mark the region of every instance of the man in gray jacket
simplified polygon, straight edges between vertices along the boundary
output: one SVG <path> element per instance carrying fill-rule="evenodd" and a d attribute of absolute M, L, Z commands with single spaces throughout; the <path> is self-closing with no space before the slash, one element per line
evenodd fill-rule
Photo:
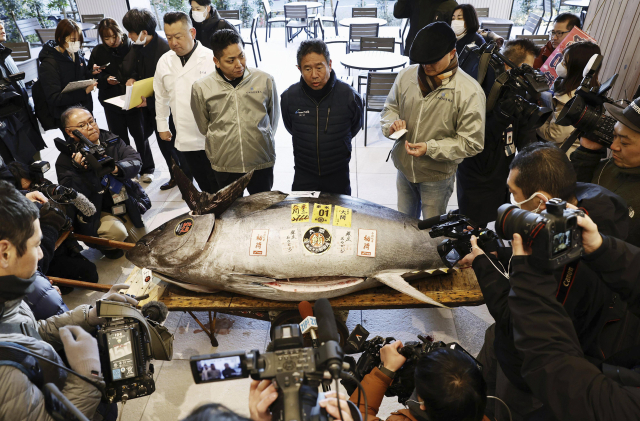
<path fill-rule="evenodd" d="M 247 68 L 241 37 L 237 32 L 225 29 L 216 32 L 212 37 L 211 47 L 213 51 L 216 71 L 200 79 L 193 84 L 191 95 L 191 107 L 200 132 L 206 136 L 206 152 L 210 161 L 220 188 L 227 186 L 251 170 L 256 170 L 247 188 L 250 194 L 271 190 L 273 183 L 273 168 L 275 161 L 274 137 L 278 122 L 280 109 L 274 80 L 272 76 L 257 69 Z"/>
<path fill-rule="evenodd" d="M 457 166 L 464 158 L 476 155 L 483 150 L 486 100 L 481 86 L 471 77 L 458 67 L 455 47 L 456 35 L 447 23 L 435 22 L 424 28 L 417 34 L 410 51 L 411 60 L 420 64 L 411 66 L 399 72 L 380 117 L 383 134 L 388 137 L 405 128 L 407 133 L 396 139 L 392 152 L 393 161 L 397 169 L 398 211 L 419 218 L 421 213 L 424 219 L 445 213 L 449 199 L 453 191 Z"/>

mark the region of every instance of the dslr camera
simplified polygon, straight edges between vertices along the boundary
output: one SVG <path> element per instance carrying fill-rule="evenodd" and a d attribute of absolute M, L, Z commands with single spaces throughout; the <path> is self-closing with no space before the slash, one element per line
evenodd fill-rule
<path fill-rule="evenodd" d="M 506 204 L 499 207 L 496 223 L 496 232 L 501 239 L 512 240 L 513 234 L 517 233 L 523 238 L 523 244 L 532 248 L 532 254 L 530 258 L 537 265 L 548 270 L 554 270 L 580 258 L 583 252 L 582 239 L 582 230 L 577 223 L 577 216 L 584 216 L 584 212 L 580 210 L 566 209 L 566 202 L 560 199 L 555 198 L 546 202 L 546 209 L 539 214 L 523 210 L 514 205 Z"/>
<path fill-rule="evenodd" d="M 193 378 L 196 384 L 250 377 L 255 380 L 272 380 L 278 391 L 278 398 L 271 407 L 273 421 L 324 421 L 329 420 L 326 411 L 317 406 L 318 396 L 318 386 L 329 385 L 341 375 L 344 354 L 339 344 L 339 337 L 333 313 L 327 299 L 319 299 L 315 305 L 314 312 L 317 317 L 319 329 L 319 341 L 323 344 L 317 348 L 304 347 L 304 341 L 300 326 L 296 324 L 276 326 L 273 344 L 273 351 L 261 353 L 257 350 L 221 353 L 191 357 L 190 361 Z"/>
<path fill-rule="evenodd" d="M 59 149 L 68 151 L 71 155 L 75 153 L 79 153 L 84 157 L 86 162 L 99 179 L 115 170 L 115 162 L 113 158 L 107 155 L 105 147 L 100 144 L 95 144 L 90 141 L 80 132 L 77 129 L 72 132 L 79 140 L 78 142 L 72 140 L 68 141 L 59 138 L 53 139 L 57 144 Z M 108 145 L 117 141 L 118 137 L 105 140 Z M 85 169 L 73 159 L 72 161 L 74 166 L 80 169 Z"/>
<path fill-rule="evenodd" d="M 106 385 L 102 399 L 108 403 L 121 402 L 140 397 L 149 395 L 155 391 L 155 383 L 153 378 L 154 368 L 151 360 L 171 361 L 173 353 L 173 335 L 163 326 L 153 319 L 154 308 L 151 304 L 159 305 L 159 303 L 152 302 L 143 307 L 143 313 L 128 303 L 104 300 L 96 301 L 96 308 L 98 317 L 106 318 L 107 322 L 98 327 L 97 338 L 101 367 Z"/>
<path fill-rule="evenodd" d="M 13 84 L 25 78 L 25 72 L 20 72 L 4 77 L 0 77 L 0 118 L 4 118 L 17 113 L 18 112 L 23 109 L 23 106 L 21 94 L 14 89 Z"/>
<path fill-rule="evenodd" d="M 595 54 L 590 59 L 583 72 L 583 79 L 575 95 L 564 107 L 559 114 L 557 124 L 564 126 L 572 126 L 576 128 L 566 142 L 570 145 L 577 139 L 582 136 L 609 148 L 613 142 L 615 119 L 605 115 L 604 103 L 614 103 L 606 95 L 617 79 L 618 73 L 614 75 L 599 87 L 590 88 L 591 81 L 602 65 L 603 55 Z"/>
<path fill-rule="evenodd" d="M 502 245 L 495 232 L 480 227 L 469 218 L 463 215 L 458 214 L 456 210 L 446 214 L 426 219 L 418 224 L 418 229 L 431 229 L 429 233 L 431 238 L 443 237 L 449 237 L 441 242 L 438 246 L 437 250 L 444 264 L 449 268 L 453 268 L 461 259 L 472 251 L 471 241 L 471 236 L 476 235 L 478 246 L 486 252 L 491 252 L 496 251 Z"/>

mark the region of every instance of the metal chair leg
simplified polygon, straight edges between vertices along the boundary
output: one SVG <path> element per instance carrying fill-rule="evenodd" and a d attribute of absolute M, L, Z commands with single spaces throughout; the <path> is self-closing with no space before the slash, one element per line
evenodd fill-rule
<path fill-rule="evenodd" d="M 364 145 L 366 148 L 367 144 L 367 130 L 368 112 L 365 106 L 364 112 L 365 116 L 364 133 L 365 131 Z"/>
<path fill-rule="evenodd" d="M 257 41 L 257 36 L 256 34 L 255 40 L 256 44 L 256 48 L 257 48 L 259 60 L 262 61 L 261 57 L 261 53 L 259 48 L 258 39 Z"/>
<path fill-rule="evenodd" d="M 257 69 L 258 66 L 257 57 L 255 53 L 254 42 L 251 43 L 251 44 L 254 58 L 256 66 Z"/>
<path fill-rule="evenodd" d="M 338 23 L 336 17 L 334 17 L 334 24 L 336 36 L 339 36 L 338 31 Z"/>
<path fill-rule="evenodd" d="M 270 23 L 268 22 L 266 23 L 265 38 L 265 44 L 267 41 L 268 34 L 270 27 Z"/>

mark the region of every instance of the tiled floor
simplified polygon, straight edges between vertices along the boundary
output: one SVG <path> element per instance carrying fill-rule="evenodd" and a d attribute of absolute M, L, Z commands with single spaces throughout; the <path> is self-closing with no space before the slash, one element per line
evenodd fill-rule
<path fill-rule="evenodd" d="M 219 402 L 247 416 L 249 380 L 242 380 L 197 386 L 193 383 L 188 362 L 189 356 L 215 352 L 236 350 L 265 349 L 268 339 L 269 323 L 225 315 L 218 326 L 225 328 L 218 331 L 220 346 L 213 349 L 207 337 L 188 314 L 173 311 L 165 323 L 175 335 L 173 362 L 156 362 L 156 392 L 150 396 L 129 401 L 124 408 L 122 420 L 176 420 L 184 417 L 194 408 L 206 402 Z M 347 323 L 350 329 L 360 322 L 374 335 L 393 336 L 403 341 L 416 340 L 416 334 L 431 334 L 438 340 L 459 342 L 474 355 L 480 350 L 485 329 L 493 321 L 485 306 L 450 310 L 430 309 L 351 311 Z M 378 113 L 369 113 L 368 146 L 364 147 L 363 131 L 355 138 L 351 166 L 351 183 L 354 196 L 396 209 L 395 167 L 385 160 L 393 142 L 381 136 Z M 295 51 L 300 42 L 299 37 L 285 49 L 283 41 L 284 34 L 282 28 L 274 28 L 269 42 L 265 46 L 263 29 L 257 29 L 263 61 L 259 63 L 260 68 L 274 75 L 280 93 L 301 76 L 295 66 Z M 151 138 L 152 149 L 156 165 L 156 180 L 145 187 L 154 205 L 144 216 L 147 226 L 152 229 L 188 210 L 177 188 L 169 191 L 160 191 L 159 186 L 168 180 L 169 175 L 155 138 Z M 293 175 L 293 157 L 290 137 L 281 121 L 276 136 L 277 151 L 274 190 L 290 191 Z M 115 261 L 102 259 L 100 253 L 88 249 L 84 254 L 94 261 L 98 267 L 101 283 L 112 284 L 124 281 L 132 269 L 132 265 L 124 258 Z M 100 293 L 77 290 L 63 297 L 70 308 L 93 301 L 100 297 Z M 45 134 L 49 148 L 43 151 L 42 158 L 54 164 L 58 154 L 52 140 L 60 135 L 56 130 Z M 339 64 L 344 52 L 343 45 L 331 45 L 333 67 L 340 77 L 348 72 Z M 385 418 L 399 406 L 395 399 L 386 397 L 379 415 Z M 96 97 L 94 101 L 96 119 L 102 128 L 107 128 L 103 112 Z M 397 33 L 397 28 L 382 27 L 380 33 L 392 36 Z M 455 191 L 448 206 L 456 208 Z M 55 169 L 53 165 L 48 178 L 55 180 Z M 253 58 L 248 51 L 248 64 L 253 67 Z"/>

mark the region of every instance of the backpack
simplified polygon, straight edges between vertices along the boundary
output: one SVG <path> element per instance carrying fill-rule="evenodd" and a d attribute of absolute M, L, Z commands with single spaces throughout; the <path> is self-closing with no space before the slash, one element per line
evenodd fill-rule
<path fill-rule="evenodd" d="M 37 118 L 45 131 L 58 128 L 55 119 L 52 115 L 48 105 L 41 81 L 38 79 L 32 84 L 32 96 L 34 104 L 34 110 Z"/>

